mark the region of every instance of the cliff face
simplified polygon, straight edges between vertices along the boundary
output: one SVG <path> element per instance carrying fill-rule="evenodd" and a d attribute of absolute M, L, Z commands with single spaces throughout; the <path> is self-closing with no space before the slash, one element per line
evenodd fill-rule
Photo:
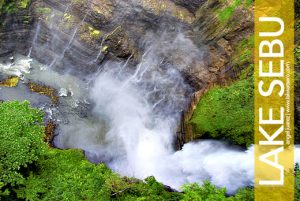
<path fill-rule="evenodd" d="M 25 54 L 26 52 L 27 47 L 26 42 L 27 40 L 30 36 L 30 31 L 32 27 L 33 21 L 34 20 L 30 9 L 21 9 L 14 12 L 8 13 L 4 11 L 1 11 L 0 16 L 0 57 L 5 56 L 17 50 L 21 53 Z"/>
<path fill-rule="evenodd" d="M 216 82 L 221 69 L 229 60 L 232 44 L 237 41 L 236 34 L 241 38 L 241 30 L 247 32 L 249 18 L 246 23 L 240 19 L 241 26 L 228 27 L 226 23 L 220 23 L 215 10 L 221 8 L 221 3 L 217 1 L 202 1 L 196 0 L 189 2 L 177 0 L 166 0 L 162 1 L 154 0 L 121 1 L 99 0 L 80 1 L 72 0 L 36 0 L 31 2 L 29 8 L 19 10 L 11 14 L 2 14 L 1 43 L 1 55 L 15 51 L 23 53 L 32 51 L 32 56 L 49 65 L 54 65 L 58 70 L 70 65 L 75 69 L 89 73 L 94 71 L 95 65 L 91 65 L 85 68 L 79 67 L 96 58 L 100 63 L 105 57 L 126 59 L 132 55 L 134 60 L 139 60 L 141 49 L 140 44 L 143 37 L 148 31 L 154 31 L 163 27 L 169 31 L 180 28 L 187 35 L 202 49 L 204 43 L 208 45 L 207 56 L 204 62 L 182 70 L 194 88 L 201 89 L 209 83 Z"/>
<path fill-rule="evenodd" d="M 240 55 L 237 47 L 244 40 L 252 36 L 253 30 L 253 11 L 251 1 L 244 2 L 236 0 L 229 1 L 213 0 L 192 0 L 188 1 L 180 0 L 137 0 L 133 1 L 113 0 L 33 0 L 26 8 L 18 10 L 11 14 L 2 13 L 1 18 L 2 26 L 0 32 L 0 56 L 8 55 L 14 52 L 28 54 L 40 61 L 60 71 L 70 71 L 75 74 L 94 74 L 98 69 L 98 64 L 108 59 L 117 61 L 129 59 L 129 62 L 135 63 L 141 60 L 144 49 L 142 44 L 146 34 L 150 32 L 166 32 L 171 35 L 179 31 L 191 39 L 198 49 L 203 52 L 203 57 L 180 70 L 188 83 L 193 86 L 195 92 L 190 107 L 183 114 L 183 123 L 190 119 L 197 104 L 202 96 L 208 89 L 217 84 L 225 84 L 236 77 L 242 69 L 248 67 L 251 62 L 251 58 L 244 62 L 237 65 L 235 61 Z M 178 148 L 186 142 L 194 139 L 191 129 L 182 124 L 179 134 Z M 168 61 L 180 63 L 182 58 L 178 57 Z"/>
<path fill-rule="evenodd" d="M 189 122 L 195 110 L 197 105 L 204 94 L 210 89 L 217 85 L 225 86 L 231 83 L 235 80 L 239 78 L 242 73 L 245 74 L 243 78 L 250 76 L 253 69 L 253 57 L 252 53 L 253 43 L 254 17 L 253 8 L 251 2 L 247 3 L 243 3 L 238 1 L 228 1 L 208 0 L 201 4 L 195 13 L 195 19 L 192 25 L 193 29 L 192 37 L 194 42 L 199 45 L 203 44 L 207 46 L 206 67 L 213 78 L 208 80 L 208 82 L 203 83 L 203 79 L 197 80 L 199 77 L 195 76 L 191 77 L 194 83 L 202 83 L 205 87 L 199 87 L 197 92 L 195 92 L 190 106 L 183 114 L 183 119 L 179 134 L 179 147 L 185 143 L 197 139 L 197 135 L 193 130 L 193 126 L 187 122 Z M 193 68 L 190 74 L 197 75 L 197 69 Z"/>

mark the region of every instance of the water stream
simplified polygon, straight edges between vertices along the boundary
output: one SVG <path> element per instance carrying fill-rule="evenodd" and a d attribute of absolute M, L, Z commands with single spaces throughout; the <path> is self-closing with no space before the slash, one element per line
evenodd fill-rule
<path fill-rule="evenodd" d="M 253 185 L 254 172 L 253 147 L 246 151 L 228 145 L 220 141 L 205 140 L 185 144 L 182 150 L 178 151 L 174 150 L 173 144 L 178 123 L 182 112 L 188 106 L 193 90 L 183 77 L 180 71 L 195 62 L 201 62 L 202 52 L 182 33 L 171 34 L 167 32 L 153 33 L 147 33 L 143 42 L 144 51 L 139 63 L 135 65 L 129 63 L 130 58 L 125 62 L 108 61 L 98 66 L 98 71 L 88 78 L 84 76 L 74 76 L 66 72 L 58 72 L 36 61 L 32 56 L 31 50 L 42 51 L 50 48 L 56 53 L 49 67 L 53 66 L 65 57 L 67 51 L 72 51 L 72 45 L 76 39 L 76 35 L 81 25 L 85 22 L 86 15 L 79 24 L 68 33 L 68 37 L 62 39 L 54 27 L 56 19 L 50 24 L 53 38 L 43 44 L 39 44 L 38 38 L 42 28 L 41 22 L 38 22 L 28 56 L 14 55 L 14 62 L 3 59 L 0 63 L 0 78 L 11 75 L 15 75 L 22 78 L 18 86 L 14 88 L 0 87 L 0 100 L 29 100 L 33 106 L 42 109 L 46 114 L 46 118 L 54 119 L 59 125 L 58 130 L 59 135 L 55 137 L 54 143 L 56 147 L 65 149 L 72 148 L 78 148 L 84 150 L 87 158 L 91 161 L 96 163 L 103 162 L 115 171 L 123 175 L 135 177 L 142 179 L 153 175 L 159 181 L 176 189 L 186 183 L 197 182 L 201 184 L 206 178 L 219 187 L 226 187 L 229 193 L 235 192 L 238 188 Z M 61 97 L 59 106 L 53 106 L 49 98 L 30 91 L 26 85 L 29 80 L 55 88 Z M 102 41 L 100 48 L 92 62 L 96 63 L 102 53 Z M 296 151 L 296 161 L 300 163 L 300 146 Z M 63 43 L 64 48 L 60 49 L 57 43 Z M 68 13 L 68 5 L 64 13 Z"/>

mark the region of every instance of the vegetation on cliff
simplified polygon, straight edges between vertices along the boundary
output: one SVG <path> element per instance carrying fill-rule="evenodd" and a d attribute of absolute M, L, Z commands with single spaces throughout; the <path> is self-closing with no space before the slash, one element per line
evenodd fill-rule
<path fill-rule="evenodd" d="M 8 0 L 0 0 L 0 11 L 1 15 L 3 13 L 10 13 L 8 14 L 15 12 L 20 9 L 24 9 L 28 7 L 30 3 L 31 0 L 14 0 L 16 1 Z"/>
<path fill-rule="evenodd" d="M 253 129 L 254 125 L 253 96 L 254 91 L 253 81 L 252 77 L 247 79 L 238 81 L 227 87 L 217 87 L 212 89 L 202 98 L 197 107 L 190 122 L 193 125 L 194 131 L 198 138 L 203 137 L 228 140 L 236 144 L 246 146 L 253 144 Z"/>
<path fill-rule="evenodd" d="M 30 165 L 37 161 L 42 154 L 44 153 L 46 145 L 43 141 L 42 113 L 40 111 L 30 108 L 28 102 L 21 103 L 15 102 L 0 103 L 0 161 L 1 159 L 0 168 L 1 175 L 0 180 L 0 188 L 9 186 L 13 187 L 22 184 L 25 179 L 25 175 Z M 5 188 L 5 194 L 8 194 L 8 189 Z"/>

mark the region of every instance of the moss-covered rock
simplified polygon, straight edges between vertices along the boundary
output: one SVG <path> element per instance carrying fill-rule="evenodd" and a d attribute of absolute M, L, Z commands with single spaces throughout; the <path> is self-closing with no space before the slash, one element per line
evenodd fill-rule
<path fill-rule="evenodd" d="M 30 82 L 27 83 L 28 88 L 33 92 L 38 93 L 42 95 L 44 95 L 50 98 L 53 104 L 56 105 L 60 102 L 59 101 L 57 90 L 51 87 L 36 83 L 30 81 Z"/>
<path fill-rule="evenodd" d="M 0 86 L 9 87 L 16 87 L 18 85 L 20 78 L 16 76 L 13 76 L 9 77 L 3 80 L 0 80 Z"/>
<path fill-rule="evenodd" d="M 193 131 L 197 138 L 209 138 L 225 140 L 237 145 L 248 146 L 253 144 L 254 128 L 254 88 L 253 79 L 250 78 L 237 81 L 231 85 L 226 87 L 217 87 L 212 89 L 206 94 L 202 98 L 198 104 L 196 109 L 189 123 L 193 125 Z"/>
<path fill-rule="evenodd" d="M 17 0 L 13 1 L 9 0 L 0 0 L 0 12 L 3 13 L 8 13 L 10 14 L 15 12 L 21 9 L 26 9 L 29 5 L 31 1 L 32 0 Z"/>

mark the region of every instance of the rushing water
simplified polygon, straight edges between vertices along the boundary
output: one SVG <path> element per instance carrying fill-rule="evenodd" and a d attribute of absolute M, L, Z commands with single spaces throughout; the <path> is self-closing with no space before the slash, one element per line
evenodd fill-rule
<path fill-rule="evenodd" d="M 147 66 L 150 58 L 152 63 L 155 59 L 150 50 L 135 72 L 129 72 L 124 69 L 124 64 L 110 62 L 105 65 L 103 70 L 95 79 L 90 87 L 80 79 L 66 74 L 64 75 L 59 74 L 29 58 L 20 56 L 16 57 L 15 64 L 0 64 L 2 74 L 17 75 L 23 74 L 23 81 L 15 88 L 9 88 L 1 87 L 0 92 L 0 98 L 6 100 L 30 100 L 34 106 L 40 107 L 50 116 L 58 120 L 59 124 L 59 135 L 55 140 L 56 147 L 65 148 L 80 148 L 84 150 L 88 158 L 94 162 L 104 162 L 111 168 L 122 175 L 132 176 L 143 179 L 148 176 L 152 175 L 165 184 L 177 189 L 186 182 L 201 182 L 207 179 L 219 187 L 225 186 L 229 193 L 235 192 L 238 187 L 253 185 L 253 147 L 246 151 L 231 148 L 222 142 L 207 140 L 186 144 L 181 151 L 174 151 L 172 144 L 178 116 L 174 106 L 179 107 L 185 102 L 182 94 L 175 92 L 185 86 L 177 72 L 170 69 L 159 73 L 155 67 Z M 25 87 L 24 82 L 29 79 L 46 84 L 64 92 L 60 100 L 61 104 L 57 107 L 52 107 L 49 100 L 45 97 L 31 92 Z M 83 114 L 89 107 L 81 109 L 81 105 L 89 105 L 92 109 L 90 114 Z M 299 149 L 296 150 L 296 161 L 300 162 Z M 120 70 L 125 71 L 120 74 Z"/>

